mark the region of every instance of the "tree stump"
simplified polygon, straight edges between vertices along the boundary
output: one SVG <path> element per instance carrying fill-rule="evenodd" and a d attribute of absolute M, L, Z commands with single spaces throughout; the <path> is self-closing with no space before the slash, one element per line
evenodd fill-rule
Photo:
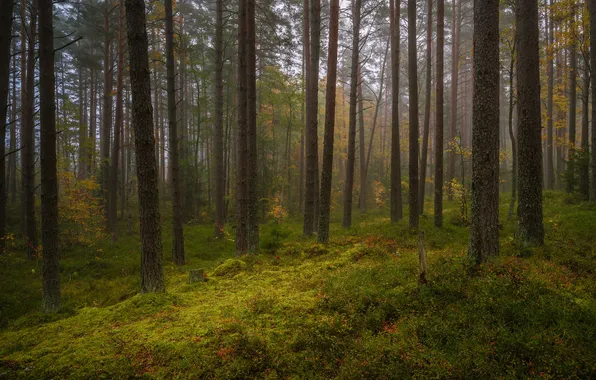
<path fill-rule="evenodd" d="M 188 283 L 191 284 L 201 282 L 206 282 L 207 280 L 204 269 L 199 269 L 195 270 L 190 270 L 189 272 L 189 276 Z"/>

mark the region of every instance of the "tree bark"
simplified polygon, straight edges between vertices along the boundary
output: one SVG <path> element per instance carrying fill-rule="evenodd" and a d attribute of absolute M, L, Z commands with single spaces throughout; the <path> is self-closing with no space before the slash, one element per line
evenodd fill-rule
<path fill-rule="evenodd" d="M 306 97 L 307 107 L 305 140 L 306 154 L 306 174 L 305 197 L 304 224 L 304 235 L 308 236 L 314 233 L 316 226 L 315 222 L 316 216 L 316 199 L 318 192 L 318 84 L 320 45 L 320 28 L 321 0 L 311 0 L 309 9 L 310 33 L 310 58 L 309 73 L 307 81 L 307 85 L 308 89 Z"/>
<path fill-rule="evenodd" d="M 361 74 L 362 68 L 359 63 L 358 74 L 358 109 L 359 131 L 359 152 L 360 180 L 360 186 L 359 207 L 361 213 L 366 213 L 367 209 L 366 204 L 366 170 L 365 155 L 366 157 L 365 148 L 366 147 L 365 140 L 364 110 L 363 101 L 364 101 L 362 88 L 363 84 L 362 73 Z"/>
<path fill-rule="evenodd" d="M 577 61 L 576 40 L 577 38 L 575 30 L 575 1 L 572 0 L 570 4 L 571 9 L 570 30 L 570 39 L 571 43 L 569 47 L 570 66 L 569 79 L 569 107 L 568 122 L 569 144 L 567 157 L 566 180 L 566 190 L 568 194 L 574 191 L 576 183 L 575 176 L 575 155 L 576 133 L 576 122 L 577 92 Z"/>
<path fill-rule="evenodd" d="M 352 4 L 353 24 L 352 56 L 351 63 L 350 95 L 349 96 L 349 120 L 348 145 L 346 171 L 346 179 L 345 183 L 343 204 L 344 208 L 343 221 L 343 227 L 347 228 L 351 227 L 352 219 L 352 206 L 354 174 L 355 158 L 355 152 L 357 105 L 358 71 L 359 64 L 360 26 L 361 0 L 353 0 Z"/>
<path fill-rule="evenodd" d="M 435 188 L 434 211 L 434 225 L 441 228 L 443 224 L 443 174 L 444 166 L 443 162 L 444 152 L 444 65 L 444 0 L 437 0 L 437 42 L 436 65 L 436 114 L 435 151 Z"/>
<path fill-rule="evenodd" d="M 432 22 L 433 0 L 427 0 L 427 49 L 426 54 L 427 58 L 426 67 L 426 80 L 425 109 L 423 133 L 422 152 L 420 167 L 419 199 L 420 203 L 419 209 L 420 215 L 424 215 L 424 204 L 426 184 L 426 180 L 427 162 L 429 142 L 430 126 L 431 104 L 431 93 L 432 85 L 431 81 L 432 71 Z"/>
<path fill-rule="evenodd" d="M 552 4 L 550 4 L 550 11 L 548 19 L 547 40 L 547 81 L 548 85 L 547 102 L 547 135 L 546 158 L 546 188 L 552 190 L 555 188 L 554 159 L 554 150 L 553 133 L 554 129 L 553 116 L 554 103 L 553 105 L 554 89 L 554 35 L 552 11 Z"/>
<path fill-rule="evenodd" d="M 259 242 L 258 211 L 259 211 L 257 141 L 256 110 L 256 40 L 255 13 L 255 0 L 247 0 L 246 14 L 247 20 L 247 103 L 247 136 L 248 158 L 248 247 L 249 251 L 257 251 Z"/>
<path fill-rule="evenodd" d="M 473 129 L 473 141 L 474 153 L 472 157 L 472 198 L 470 239 L 468 256 L 478 264 L 485 262 L 488 257 L 497 255 L 499 250 L 498 230 L 499 192 L 499 76 L 499 0 L 477 0 L 474 4 L 474 32 L 473 36 L 474 66 Z"/>
<path fill-rule="evenodd" d="M 155 155 L 155 147 L 153 113 L 151 102 L 151 97 L 148 46 L 144 0 L 125 0 L 126 11 L 127 35 L 130 63 L 130 76 L 132 99 L 132 119 L 135 141 L 140 223 L 141 245 L 141 284 L 143 292 L 165 292 L 162 262 L 162 244 L 159 206 L 157 165 Z"/>
<path fill-rule="evenodd" d="M 5 246 L 6 222 L 6 200 L 7 200 L 5 176 L 5 143 L 6 125 L 8 106 L 8 100 L 10 77 L 10 59 L 11 35 L 14 1 L 12 0 L 2 0 L 0 4 L 0 57 L 2 57 L 0 63 L 0 254 L 4 251 Z"/>
<path fill-rule="evenodd" d="M 110 170 L 110 164 L 109 160 L 112 123 L 112 103 L 113 73 L 112 68 L 111 45 L 112 39 L 110 33 L 110 17 L 112 4 L 112 0 L 105 0 L 104 13 L 104 71 L 103 106 L 103 120 L 100 136 L 101 175 L 102 193 L 104 205 L 104 211 L 109 231 L 113 231 L 113 226 L 115 222 L 111 217 L 110 211 L 110 187 L 109 182 Z"/>
<path fill-rule="evenodd" d="M 592 149 L 590 158 L 591 174 L 590 200 L 594 202 L 596 199 L 596 75 L 591 75 L 591 96 L 592 94 L 591 103 L 591 129 Z M 589 0 L 590 26 L 590 41 L 596 41 L 596 0 Z M 596 68 L 596 43 L 592 42 L 590 46 L 590 64 L 591 68 Z"/>
<path fill-rule="evenodd" d="M 401 0 L 389 0 L 390 4 L 390 16 L 391 44 L 392 82 L 391 143 L 391 172 L 390 199 L 391 205 L 390 216 L 392 222 L 397 222 L 403 218 L 402 192 L 401 185 L 401 170 L 399 118 L 399 74 L 400 58 L 399 54 L 400 50 L 400 4 Z"/>
<path fill-rule="evenodd" d="M 247 8 L 246 1 L 241 0 L 239 3 L 238 18 L 238 78 L 237 89 L 238 95 L 237 108 L 238 112 L 237 165 L 237 189 L 236 232 L 236 254 L 239 255 L 245 254 L 248 250 L 248 173 L 247 116 L 248 103 L 247 98 Z"/>
<path fill-rule="evenodd" d="M 224 132 L 223 117 L 223 66 L 224 62 L 223 39 L 223 0 L 216 0 L 215 53 L 215 134 L 214 138 L 215 186 L 215 238 L 223 238 L 224 222 L 224 192 L 225 180 L 223 136 Z"/>
<path fill-rule="evenodd" d="M 43 310 L 47 313 L 56 313 L 60 308 L 60 281 L 58 229 L 58 190 L 57 171 L 55 101 L 54 81 L 53 13 L 52 0 L 37 0 L 39 8 L 40 35 L 39 39 L 40 103 L 40 127 L 41 135 L 40 139 L 41 183 L 41 203 L 43 262 L 42 276 L 43 280 Z"/>
<path fill-rule="evenodd" d="M 169 138 L 169 148 L 170 168 L 172 180 L 173 249 L 172 254 L 173 261 L 177 265 L 183 265 L 185 261 L 184 242 L 182 220 L 180 179 L 179 151 L 178 144 L 177 110 L 175 82 L 174 45 L 173 35 L 174 33 L 173 20 L 172 0 L 164 0 L 166 35 L 166 55 L 168 116 Z"/>
<path fill-rule="evenodd" d="M 538 7 L 537 0 L 517 0 L 516 25 L 518 52 L 525 52 L 518 55 L 517 63 L 518 107 L 519 189 L 519 195 L 517 237 L 524 243 L 534 245 L 542 245 L 544 241 L 544 233 L 542 215 L 542 165 L 541 124 L 539 58 L 539 47 Z"/>
<path fill-rule="evenodd" d="M 587 57 L 585 57 L 584 64 L 584 81 L 582 91 L 582 138 L 581 142 L 582 152 L 582 157 L 580 161 L 579 185 L 582 197 L 585 201 L 589 199 L 590 186 L 589 181 L 589 159 L 588 161 L 589 153 L 589 102 L 590 80 L 590 69 Z"/>
<path fill-rule="evenodd" d="M 329 238 L 329 221 L 331 197 L 333 162 L 334 136 L 335 121 L 337 68 L 338 42 L 339 18 L 339 0 L 331 0 L 330 9 L 329 34 L 329 46 L 327 76 L 325 126 L 323 164 L 321 175 L 320 206 L 320 213 L 318 229 L 318 241 L 321 243 L 327 243 Z"/>
<path fill-rule="evenodd" d="M 417 61 L 416 32 L 416 0 L 408 0 L 408 51 L 409 93 L 409 172 L 409 224 L 411 229 L 417 229 L 419 221 L 419 200 L 418 187 L 419 183 L 418 172 L 419 136 L 418 103 Z"/>
<path fill-rule="evenodd" d="M 119 0 L 118 30 L 117 49 L 117 81 L 116 104 L 116 108 L 113 150 L 111 160 L 110 191 L 110 197 L 109 208 L 113 239 L 116 240 L 118 231 L 117 224 L 118 183 L 119 169 L 120 146 L 123 123 L 123 82 L 124 60 L 124 0 Z"/>

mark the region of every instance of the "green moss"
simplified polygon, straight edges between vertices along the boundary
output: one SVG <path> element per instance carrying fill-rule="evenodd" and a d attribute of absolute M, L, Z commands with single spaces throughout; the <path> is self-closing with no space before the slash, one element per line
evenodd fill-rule
<path fill-rule="evenodd" d="M 596 376 L 596 239 L 596 207 L 587 203 L 567 204 L 564 195 L 548 192 L 545 196 L 546 245 L 521 254 L 513 235 L 515 223 L 506 219 L 508 195 L 503 195 L 501 254 L 470 275 L 465 264 L 468 229 L 448 224 L 442 229 L 433 228 L 431 215 L 420 220 L 426 236 L 429 263 L 428 286 L 418 287 L 416 236 L 409 233 L 406 221 L 391 224 L 384 210 L 371 210 L 366 216 L 354 215 L 354 227 L 346 231 L 337 222 L 331 225 L 331 242 L 321 246 L 302 236 L 300 220 L 284 223 L 284 234 L 267 253 L 234 258 L 234 242 L 212 239 L 212 225 L 195 225 L 185 230 L 189 265 L 177 268 L 164 254 L 167 294 L 138 294 L 139 241 L 137 236 L 123 236 L 118 243 L 103 242 L 92 250 L 71 250 L 62 256 L 62 286 L 66 311 L 51 317 L 39 313 L 41 287 L 39 264 L 26 259 L 20 244 L 0 258 L 0 371 L 0 378 L 276 378 L 341 379 L 424 378 L 588 378 Z M 193 287 L 187 284 L 188 268 L 203 268 L 216 279 Z M 281 236 L 274 225 L 263 225 L 263 236 Z M 459 212 L 456 204 L 445 204 L 446 220 Z M 166 234 L 164 252 L 168 252 L 171 239 Z"/>
<path fill-rule="evenodd" d="M 213 275 L 219 277 L 232 277 L 244 270 L 246 268 L 246 264 L 244 261 L 235 259 L 228 259 L 223 263 L 215 268 L 213 271 Z"/>

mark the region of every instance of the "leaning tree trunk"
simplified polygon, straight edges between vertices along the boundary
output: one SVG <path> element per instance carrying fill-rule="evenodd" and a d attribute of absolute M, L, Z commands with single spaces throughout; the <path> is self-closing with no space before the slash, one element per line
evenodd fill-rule
<path fill-rule="evenodd" d="M 331 0 L 330 9 L 329 34 L 329 46 L 327 76 L 326 99 L 325 128 L 323 160 L 323 165 L 321 175 L 320 206 L 320 213 L 318 229 L 318 241 L 321 243 L 327 243 L 329 238 L 329 221 L 332 183 L 334 138 L 336 85 L 337 77 L 338 32 L 339 26 L 339 0 Z"/>
<path fill-rule="evenodd" d="M 351 226 L 352 218 L 352 206 L 355 158 L 355 150 L 357 106 L 357 89 L 359 58 L 359 52 L 360 38 L 359 40 L 360 25 L 361 0 L 354 0 L 352 5 L 353 19 L 353 33 L 350 89 L 349 104 L 349 119 L 348 146 L 346 170 L 346 179 L 345 183 L 343 204 L 344 208 L 343 222 L 343 226 L 347 228 Z"/>
<path fill-rule="evenodd" d="M 132 98 L 132 119 L 135 143 L 140 223 L 141 247 L 141 286 L 144 293 L 165 291 L 162 262 L 162 245 L 159 203 L 157 164 L 155 154 L 155 140 L 153 130 L 153 112 L 151 104 L 151 97 L 148 46 L 144 0 L 125 0 L 127 29 L 127 36 L 130 61 L 130 79 Z"/>
<path fill-rule="evenodd" d="M 402 194 L 401 183 L 401 170 L 399 122 L 399 62 L 400 40 L 400 4 L 401 0 L 389 0 L 390 4 L 390 21 L 391 43 L 392 92 L 391 135 L 391 171 L 390 200 L 391 206 L 390 213 L 391 221 L 396 222 L 403 218 Z"/>
<path fill-rule="evenodd" d="M 474 5 L 474 32 L 473 36 L 474 52 L 473 140 L 474 153 L 472 157 L 472 198 L 470 239 L 468 256 L 478 264 L 486 261 L 488 257 L 497 255 L 499 250 L 498 230 L 499 192 L 499 77 L 499 0 L 475 0 Z"/>
<path fill-rule="evenodd" d="M 419 137 L 418 104 L 417 62 L 416 31 L 416 0 L 408 0 L 408 57 L 409 87 L 409 149 L 410 147 L 409 156 L 409 222 L 410 228 L 417 229 L 419 221 L 419 212 L 418 187 L 419 183 L 418 172 Z"/>
<path fill-rule="evenodd" d="M 540 92 L 539 55 L 538 5 L 536 0 L 517 0 L 516 25 L 517 25 L 516 36 L 519 52 L 525 52 L 518 56 L 517 63 L 518 107 L 519 195 L 517 237 L 524 243 L 534 245 L 542 245 L 544 241 L 542 202 L 542 157 Z"/>
<path fill-rule="evenodd" d="M 436 65 L 436 112 L 435 151 L 435 189 L 434 212 L 434 225 L 441 228 L 443 224 L 443 183 L 444 129 L 444 65 L 443 61 L 444 57 L 444 0 L 438 0 L 437 9 L 437 42 Z"/>
<path fill-rule="evenodd" d="M 175 265 L 183 265 L 185 261 L 184 242 L 182 221 L 180 173 L 178 139 L 177 112 L 175 81 L 173 26 L 173 21 L 172 0 L 165 0 L 166 50 L 166 58 L 168 105 L 169 147 L 170 168 L 172 179 L 173 245 L 172 257 Z"/>
<path fill-rule="evenodd" d="M 39 43 L 39 65 L 40 77 L 39 81 L 40 95 L 40 139 L 41 185 L 42 251 L 43 267 L 42 272 L 43 282 L 43 311 L 49 313 L 56 313 L 60 308 L 60 281 L 58 229 L 58 192 L 57 169 L 55 99 L 54 84 L 53 12 L 53 0 L 38 0 L 40 32 Z"/>

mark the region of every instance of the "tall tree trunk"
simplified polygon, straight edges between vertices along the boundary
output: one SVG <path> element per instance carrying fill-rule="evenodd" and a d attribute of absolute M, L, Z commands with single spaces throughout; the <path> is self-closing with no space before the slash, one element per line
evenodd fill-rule
<path fill-rule="evenodd" d="M 444 150 L 444 66 L 443 60 L 444 58 L 444 0 L 437 0 L 437 42 L 436 65 L 436 121 L 435 144 L 435 185 L 434 216 L 434 225 L 441 228 L 443 224 L 443 174 L 444 166 L 443 162 Z"/>
<path fill-rule="evenodd" d="M 461 20 L 461 0 L 457 0 L 457 6 L 456 4 L 456 0 L 453 0 L 452 12 L 453 16 L 452 21 L 453 38 L 452 39 L 451 92 L 450 123 L 450 130 L 449 143 L 454 145 L 457 131 L 456 125 L 457 121 L 458 93 L 458 86 L 460 50 L 459 51 Z M 449 158 L 449 163 L 447 177 L 447 179 L 450 183 L 455 177 L 455 149 L 450 149 Z M 450 201 L 453 195 L 453 191 L 450 185 L 448 187 L 448 197 Z"/>
<path fill-rule="evenodd" d="M 570 29 L 570 44 L 569 48 L 570 54 L 569 89 L 569 108 L 568 121 L 569 145 L 567 158 L 566 179 L 566 190 L 568 194 L 574 191 L 576 182 L 575 177 L 575 155 L 576 133 L 576 118 L 577 96 L 577 58 L 576 43 L 577 37 L 575 29 L 575 1 L 573 0 L 570 3 L 571 10 Z"/>
<path fill-rule="evenodd" d="M 240 255 L 248 252 L 248 158 L 247 132 L 248 127 L 247 122 L 247 109 L 248 107 L 247 94 L 247 6 L 246 1 L 240 1 L 238 13 L 238 78 L 237 89 L 238 95 L 237 108 L 238 112 L 237 165 L 237 189 L 236 232 L 236 254 Z"/>
<path fill-rule="evenodd" d="M 29 34 L 27 57 L 26 99 L 23 116 L 24 122 L 22 142 L 23 146 L 22 160 L 24 168 L 23 173 L 24 178 L 23 185 L 25 205 L 26 227 L 26 234 L 28 253 L 28 258 L 33 259 L 36 253 L 37 245 L 37 238 L 34 197 L 35 189 L 35 166 L 34 162 L 35 142 L 34 115 L 35 85 L 35 41 L 37 37 L 37 7 L 35 1 L 31 6 Z"/>
<path fill-rule="evenodd" d="M 591 174 L 590 201 L 596 201 L 596 75 L 592 75 L 591 78 L 591 107 L 591 129 L 592 149 L 590 158 Z M 589 0 L 590 26 L 590 41 L 596 41 L 596 0 Z M 592 42 L 590 46 L 590 65 L 592 69 L 596 68 L 596 43 Z"/>
<path fill-rule="evenodd" d="M 366 204 L 366 167 L 365 158 L 366 154 L 365 151 L 366 143 L 365 145 L 364 122 L 364 110 L 363 101 L 364 101 L 362 88 L 363 84 L 362 74 L 361 72 L 362 68 L 359 63 L 358 76 L 358 109 L 359 131 L 359 152 L 360 180 L 360 186 L 359 207 L 361 213 L 366 213 L 367 209 Z"/>
<path fill-rule="evenodd" d="M 255 0 L 247 0 L 246 14 L 247 20 L 247 107 L 247 134 L 248 156 L 248 247 L 250 251 L 255 251 L 258 247 L 259 240 L 258 217 L 259 201 L 258 190 L 258 182 L 257 137 L 256 114 L 256 46 L 255 6 Z"/>
<path fill-rule="evenodd" d="M 420 215 L 424 215 L 424 203 L 426 184 L 426 180 L 427 162 L 429 142 L 431 106 L 431 91 L 432 85 L 431 81 L 432 71 L 432 20 L 433 0 L 427 0 L 427 45 L 426 80 L 426 91 L 424 123 L 423 132 L 422 153 L 420 167 L 419 199 L 420 203 L 419 209 Z"/>
<path fill-rule="evenodd" d="M 497 255 L 499 251 L 498 229 L 499 193 L 499 70 L 499 0 L 476 0 L 474 4 L 474 31 L 473 35 L 474 69 L 473 126 L 473 140 L 474 154 L 472 158 L 472 198 L 470 240 L 468 256 L 478 264 L 485 262 L 488 257 Z"/>
<path fill-rule="evenodd" d="M 509 102 L 508 125 L 509 136 L 511 141 L 512 159 L 512 182 L 511 180 L 512 187 L 512 191 L 510 205 L 508 213 L 508 217 L 512 219 L 516 202 L 518 186 L 518 146 L 513 121 L 513 117 L 515 105 L 514 98 L 514 91 L 515 85 L 514 85 L 516 46 L 516 39 L 513 40 L 511 47 L 509 75 Z"/>
<path fill-rule="evenodd" d="M 216 0 L 216 20 L 215 43 L 215 134 L 214 138 L 215 186 L 215 237 L 219 238 L 223 237 L 224 221 L 224 192 L 225 180 L 223 136 L 224 132 L 223 117 L 223 65 L 224 61 L 223 40 L 223 0 Z"/>
<path fill-rule="evenodd" d="M 335 104 L 337 80 L 338 31 L 339 29 L 339 0 L 331 0 L 330 9 L 329 34 L 329 45 L 327 75 L 326 96 L 325 130 L 324 141 L 323 164 L 321 175 L 320 206 L 320 213 L 318 229 L 318 241 L 321 243 L 327 243 L 329 238 L 329 221 L 331 197 L 333 162 L 335 115 L 336 104 Z"/>
<path fill-rule="evenodd" d="M 350 95 L 349 96 L 349 120 L 348 143 L 346 177 L 344 192 L 344 205 L 343 226 L 347 228 L 351 227 L 352 219 L 352 206 L 354 174 L 355 158 L 355 152 L 357 105 L 358 72 L 359 64 L 360 36 L 360 30 L 361 0 L 353 0 L 352 4 L 353 24 L 352 56 L 351 63 Z"/>
<path fill-rule="evenodd" d="M 20 206 L 21 210 L 20 229 L 22 235 L 27 236 L 26 193 L 25 195 L 26 183 L 26 167 L 25 163 L 26 159 L 25 132 L 27 129 L 27 122 L 26 117 L 28 109 L 27 84 L 27 60 L 28 52 L 27 48 L 28 38 L 28 34 L 26 28 L 26 0 L 20 0 L 20 45 L 21 49 L 20 54 L 20 109 L 21 114 L 20 123 L 20 132 L 19 130 L 21 148 L 20 153 L 21 176 L 20 197 Z"/>
<path fill-rule="evenodd" d="M 11 203 L 16 204 L 17 188 L 17 151 L 16 130 L 18 114 L 17 109 L 17 94 L 16 90 L 17 86 L 17 55 L 14 53 L 13 60 L 12 96 L 12 113 L 10 135 L 10 153 L 8 164 L 10 174 L 8 178 L 8 191 L 10 195 Z M 13 50 L 16 54 L 16 38 L 13 38 Z"/>
<path fill-rule="evenodd" d="M 40 127 L 41 135 L 40 139 L 41 185 L 41 203 L 43 262 L 42 276 L 43 280 L 43 311 L 49 313 L 56 313 L 60 308 L 60 281 L 58 229 L 58 189 L 57 172 L 56 133 L 54 79 L 53 17 L 52 0 L 37 0 L 39 8 L 40 35 L 39 42 L 40 49 L 39 56 L 40 80 Z"/>
<path fill-rule="evenodd" d="M 78 150 L 78 167 L 77 174 L 80 179 L 84 179 L 86 176 L 86 170 L 87 154 L 86 150 L 87 146 L 87 140 L 88 130 L 85 118 L 86 103 L 84 93 L 86 94 L 84 74 L 84 69 L 82 65 L 78 68 L 79 84 L 79 106 L 80 110 L 79 114 L 80 118 L 79 123 Z"/>
<path fill-rule="evenodd" d="M 554 131 L 553 115 L 554 103 L 553 105 L 554 89 L 554 30 L 553 26 L 554 20 L 552 16 L 552 2 L 549 0 L 550 5 L 549 10 L 550 17 L 547 17 L 548 24 L 547 33 L 547 81 L 548 85 L 547 104 L 547 135 L 546 158 L 546 188 L 552 190 L 555 188 L 554 157 L 554 148 L 553 129 Z"/>
<path fill-rule="evenodd" d="M 534 245 L 542 245 L 544 241 L 542 202 L 542 166 L 540 93 L 538 4 L 537 0 L 517 0 L 516 25 L 518 52 L 525 52 L 518 55 L 517 62 L 518 114 L 519 184 L 519 196 L 517 236 L 523 243 Z"/>
<path fill-rule="evenodd" d="M 391 170 L 390 201 L 391 205 L 390 216 L 393 223 L 403 218 L 402 192 L 401 185 L 401 170 L 399 118 L 399 78 L 400 72 L 399 68 L 400 52 L 400 7 L 401 0 L 389 0 L 390 4 L 390 21 L 391 43 L 392 90 L 391 135 Z"/>
<path fill-rule="evenodd" d="M 311 0 L 309 9 L 310 33 L 310 63 L 309 68 L 310 72 L 307 78 L 307 83 L 308 89 L 306 98 L 307 106 L 305 143 L 306 151 L 306 174 L 305 197 L 304 224 L 304 234 L 308 236 L 314 233 L 316 226 L 315 203 L 318 203 L 316 199 L 318 192 L 318 82 L 319 66 L 320 44 L 320 26 L 321 0 Z"/>
<path fill-rule="evenodd" d="M 300 147 L 300 178 L 299 185 L 300 189 L 299 200 L 299 211 L 306 211 L 305 200 L 306 167 L 305 162 L 306 137 L 310 110 L 310 106 L 308 101 L 310 88 L 309 82 L 310 78 L 310 31 L 309 0 L 303 0 L 303 46 L 302 75 L 303 80 L 302 85 L 303 111 L 302 115 L 303 129 L 301 134 Z M 306 223 L 302 231 L 306 234 Z M 308 231 L 308 235 L 315 231 Z"/>
<path fill-rule="evenodd" d="M 0 64 L 0 254 L 4 251 L 5 246 L 6 222 L 6 200 L 7 200 L 5 176 L 5 143 L 6 125 L 8 106 L 8 100 L 10 77 L 10 61 L 11 35 L 14 1 L 12 0 L 2 0 L 0 3 L 0 55 L 1 59 Z"/>
<path fill-rule="evenodd" d="M 178 141 L 177 112 L 175 81 L 174 44 L 173 36 L 174 32 L 173 23 L 173 19 L 172 0 L 164 0 L 166 35 L 166 56 L 168 108 L 169 146 L 170 169 L 172 178 L 173 247 L 172 255 L 175 265 L 183 265 L 185 261 L 184 242 L 182 220 L 179 157 Z"/>
<path fill-rule="evenodd" d="M 419 221 L 419 210 L 418 189 L 419 183 L 418 172 L 419 136 L 418 103 L 417 61 L 416 32 L 416 0 L 408 0 L 408 51 L 409 93 L 409 184 L 409 224 L 411 229 L 417 229 Z"/>
<path fill-rule="evenodd" d="M 155 155 L 155 147 L 153 113 L 151 102 L 150 75 L 149 68 L 148 43 L 145 14 L 145 0 L 125 0 L 126 9 L 127 37 L 130 62 L 130 76 L 132 99 L 132 118 L 135 140 L 141 239 L 141 285 L 143 293 L 152 292 L 165 292 L 162 262 L 161 217 L 159 207 L 158 182 L 157 165 Z"/>
<path fill-rule="evenodd" d="M 90 69 L 90 115 L 88 143 L 87 152 L 88 156 L 87 161 L 87 172 L 89 176 L 95 175 L 95 154 L 96 150 L 97 106 L 96 100 L 97 100 L 96 92 L 97 90 L 96 82 L 95 73 L 94 69 Z M 93 54 L 93 48 L 92 51 Z"/>
<path fill-rule="evenodd" d="M 584 64 L 584 81 L 582 91 L 582 138 L 581 142 L 582 152 L 582 158 L 580 162 L 580 172 L 579 176 L 580 184 L 580 192 L 584 200 L 588 200 L 590 188 L 589 179 L 589 163 L 588 159 L 589 155 L 589 102 L 590 80 L 590 69 L 587 57 L 585 57 Z"/>
<path fill-rule="evenodd" d="M 123 125 L 123 82 L 124 60 L 124 0 L 119 0 L 118 30 L 117 49 L 117 79 L 116 102 L 116 109 L 114 135 L 114 140 L 111 161 L 110 190 L 110 197 L 109 208 L 113 238 L 116 239 L 118 231 L 117 227 L 118 179 L 120 148 L 121 137 Z"/>
<path fill-rule="evenodd" d="M 112 39 L 110 29 L 112 0 L 105 0 L 104 15 L 104 76 L 103 109 L 103 118 L 102 129 L 100 135 L 100 145 L 102 189 L 102 193 L 104 205 L 104 211 L 106 218 L 109 231 L 113 231 L 113 226 L 115 221 L 111 219 L 110 208 L 110 194 L 109 178 L 110 172 L 110 164 L 109 160 L 112 123 L 112 98 L 113 78 L 111 48 Z"/>

